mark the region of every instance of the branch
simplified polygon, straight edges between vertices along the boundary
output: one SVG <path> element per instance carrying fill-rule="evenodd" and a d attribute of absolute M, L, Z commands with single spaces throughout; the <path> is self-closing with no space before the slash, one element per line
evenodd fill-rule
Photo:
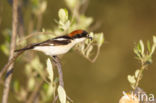
<path fill-rule="evenodd" d="M 141 61 L 141 66 L 138 76 L 136 80 L 136 82 L 134 86 L 135 89 L 138 87 L 139 83 L 142 78 L 143 72 L 147 67 L 147 65 L 145 65 L 144 61 Z"/>
<path fill-rule="evenodd" d="M 63 74 L 62 68 L 59 58 L 56 56 L 52 56 L 54 62 L 57 67 L 59 79 L 59 85 L 63 87 L 64 88 Z M 56 103 L 56 102 L 58 98 L 58 94 L 56 97 L 55 95 L 53 102 L 51 103 Z M 70 102 L 74 102 L 73 101 L 68 95 L 67 98 Z"/>
<path fill-rule="evenodd" d="M 33 36 L 44 34 L 47 35 L 45 34 L 49 34 L 49 35 L 54 33 L 50 32 L 33 32 L 35 33 L 31 33 L 27 36 L 19 40 L 18 43 L 19 43 L 32 37 Z"/>
<path fill-rule="evenodd" d="M 64 88 L 63 74 L 61 64 L 59 58 L 56 56 L 51 57 L 53 58 L 54 62 L 57 67 L 59 79 L 59 85 L 63 87 Z"/>
<path fill-rule="evenodd" d="M 9 60 L 11 60 L 14 56 L 14 52 L 16 44 L 16 39 L 17 29 L 18 19 L 17 21 L 18 17 L 18 13 L 17 9 L 18 5 L 18 0 L 13 0 L 13 14 L 12 29 L 12 35 L 10 47 L 10 55 Z M 13 67 L 14 63 L 12 63 L 8 68 L 7 74 L 8 73 L 9 73 L 6 78 L 5 82 L 4 87 L 2 98 L 2 103 L 8 103 L 8 96 L 10 87 L 10 83 L 12 78 L 12 73 L 9 72 L 13 71 Z"/>

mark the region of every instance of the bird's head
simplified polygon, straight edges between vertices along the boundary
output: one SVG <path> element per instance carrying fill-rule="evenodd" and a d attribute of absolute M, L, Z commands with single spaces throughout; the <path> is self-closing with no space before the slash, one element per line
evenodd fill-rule
<path fill-rule="evenodd" d="M 78 43 L 84 41 L 86 39 L 91 39 L 92 41 L 92 37 L 89 36 L 89 33 L 83 30 L 76 30 L 67 35 L 69 36 L 69 37 L 76 41 L 76 43 Z"/>

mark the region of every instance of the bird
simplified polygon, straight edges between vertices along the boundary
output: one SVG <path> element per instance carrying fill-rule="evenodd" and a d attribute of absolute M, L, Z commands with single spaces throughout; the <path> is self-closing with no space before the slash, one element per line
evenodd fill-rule
<path fill-rule="evenodd" d="M 68 34 L 60 36 L 50 39 L 47 40 L 42 42 L 38 43 L 31 44 L 21 49 L 15 50 L 15 52 L 23 52 L 29 50 L 33 50 L 42 52 L 46 55 L 51 56 L 55 56 L 64 54 L 68 52 L 71 48 L 77 44 L 82 42 L 86 40 L 87 39 L 91 39 L 92 41 L 92 37 L 90 37 L 88 32 L 84 30 L 76 30 Z"/>

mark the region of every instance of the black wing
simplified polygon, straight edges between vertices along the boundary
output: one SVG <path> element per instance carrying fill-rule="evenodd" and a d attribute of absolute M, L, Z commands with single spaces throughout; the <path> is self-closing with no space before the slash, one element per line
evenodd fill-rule
<path fill-rule="evenodd" d="M 17 52 L 18 52 L 27 50 L 32 49 L 37 46 L 53 46 L 66 45 L 71 42 L 71 38 L 69 38 L 69 37 L 65 35 L 66 36 L 62 36 L 51 39 L 38 43 L 36 43 L 29 45 L 24 48 L 17 50 L 14 51 Z"/>

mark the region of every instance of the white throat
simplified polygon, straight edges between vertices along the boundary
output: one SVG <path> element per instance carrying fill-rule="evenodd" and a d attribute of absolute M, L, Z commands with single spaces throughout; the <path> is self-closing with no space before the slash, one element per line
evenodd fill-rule
<path fill-rule="evenodd" d="M 87 38 L 78 38 L 73 40 L 75 44 L 82 42 Z"/>

